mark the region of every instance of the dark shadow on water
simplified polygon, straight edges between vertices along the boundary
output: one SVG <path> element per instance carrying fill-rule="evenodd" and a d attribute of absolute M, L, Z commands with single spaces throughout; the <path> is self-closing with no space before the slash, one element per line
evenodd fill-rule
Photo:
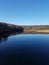
<path fill-rule="evenodd" d="M 2 41 L 7 41 L 9 36 L 18 35 L 18 34 L 22 34 L 23 33 L 18 33 L 14 32 L 10 33 L 6 32 L 8 33 L 0 34 L 0 45 Z"/>
<path fill-rule="evenodd" d="M 14 27 L 12 28 L 7 26 L 9 25 L 5 24 L 4 25 L 2 24 L 0 28 L 0 43 L 3 41 L 7 41 L 7 40 L 10 35 L 14 35 L 18 34 L 23 33 L 23 30 L 25 30 L 21 27 L 17 27 L 19 28 Z M 3 30 L 2 28 L 3 26 Z"/>

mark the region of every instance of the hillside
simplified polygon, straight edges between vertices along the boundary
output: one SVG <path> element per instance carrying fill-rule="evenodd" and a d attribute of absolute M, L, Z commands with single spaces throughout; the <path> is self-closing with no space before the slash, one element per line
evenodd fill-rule
<path fill-rule="evenodd" d="M 0 34 L 5 33 L 9 32 L 7 33 L 18 32 L 23 32 L 23 28 L 19 26 L 11 24 L 4 23 L 0 23 Z"/>
<path fill-rule="evenodd" d="M 0 34 L 8 32 L 9 33 L 15 32 L 18 33 L 49 33 L 49 25 L 40 25 L 28 26 L 22 26 L 10 24 L 4 23 L 0 23 Z"/>
<path fill-rule="evenodd" d="M 24 32 L 27 33 L 49 33 L 49 25 L 37 25 L 33 26 L 26 26 L 22 27 L 24 28 Z"/>

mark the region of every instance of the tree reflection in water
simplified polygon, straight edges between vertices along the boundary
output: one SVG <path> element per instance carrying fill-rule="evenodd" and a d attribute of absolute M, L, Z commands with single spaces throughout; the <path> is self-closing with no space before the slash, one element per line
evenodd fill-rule
<path fill-rule="evenodd" d="M 3 32 L 3 29 L 1 34 L 0 32 L 0 43 L 3 41 L 7 41 L 8 37 L 11 35 L 13 35 L 23 33 L 23 28 L 19 27 L 17 28 L 11 28 L 10 31 L 6 31 L 4 30 Z"/>
<path fill-rule="evenodd" d="M 8 33 L 0 34 L 0 45 L 1 43 L 1 42 L 6 41 L 7 41 L 8 37 L 11 36 L 16 35 L 21 33 L 19 33 L 13 32 L 15 33 Z"/>
<path fill-rule="evenodd" d="M 7 40 L 10 35 L 9 33 L 3 33 L 5 34 L 0 34 L 0 43 L 3 41 L 7 41 Z"/>

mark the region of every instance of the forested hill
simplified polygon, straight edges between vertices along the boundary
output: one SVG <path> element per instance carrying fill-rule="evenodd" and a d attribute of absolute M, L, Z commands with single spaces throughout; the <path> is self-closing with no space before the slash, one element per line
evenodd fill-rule
<path fill-rule="evenodd" d="M 11 24 L 4 23 L 0 23 L 0 33 L 4 33 L 9 32 L 7 33 L 16 32 L 23 32 L 23 28 L 19 26 Z"/>

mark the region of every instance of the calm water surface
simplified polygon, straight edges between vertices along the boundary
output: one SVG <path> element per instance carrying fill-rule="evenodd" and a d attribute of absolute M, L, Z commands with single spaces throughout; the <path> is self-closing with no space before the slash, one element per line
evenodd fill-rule
<path fill-rule="evenodd" d="M 16 65 L 49 65 L 49 34 L 20 34 L 16 35 L 7 37 L 5 35 L 4 39 L 3 37 L 0 37 L 0 65 L 13 65 L 11 64 Z"/>

